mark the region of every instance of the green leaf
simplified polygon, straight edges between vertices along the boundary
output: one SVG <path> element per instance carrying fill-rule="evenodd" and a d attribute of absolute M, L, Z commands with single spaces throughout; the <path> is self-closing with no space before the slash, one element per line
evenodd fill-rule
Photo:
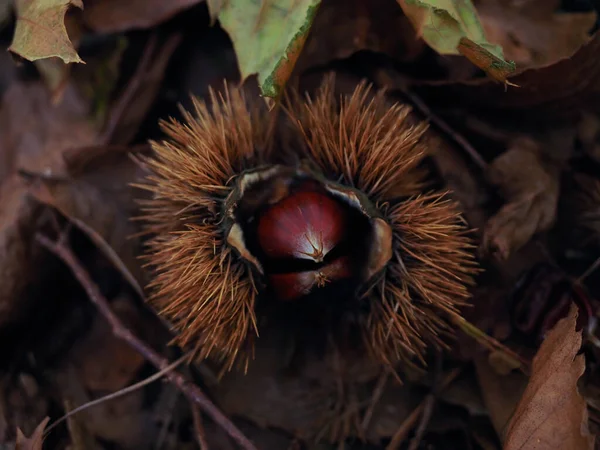
<path fill-rule="evenodd" d="M 73 46 L 68 36 L 64 21 L 65 12 L 72 5 L 83 9 L 82 0 L 17 0 L 15 5 L 17 16 L 15 32 L 12 43 L 9 50 L 30 61 L 52 57 L 59 57 L 66 63 L 83 63 Z"/>
<path fill-rule="evenodd" d="M 219 21 L 232 40 L 237 57 L 240 71 L 243 79 L 253 74 L 258 74 L 258 80 L 262 93 L 265 97 L 276 98 L 280 95 L 284 86 L 290 75 L 305 42 L 321 0 L 226 0 L 221 2 L 212 0 L 209 4 L 212 16 L 218 15 Z M 210 5 L 220 4 L 217 12 Z"/>
<path fill-rule="evenodd" d="M 494 74 L 493 78 L 498 79 L 498 73 L 509 74 L 515 71 L 516 67 L 513 62 L 504 60 L 502 48 L 487 41 L 483 28 L 471 0 L 398 0 L 398 2 L 418 33 L 428 45 L 441 54 L 463 54 L 473 63 L 490 74 L 491 69 Z M 506 81 L 505 76 L 501 81 Z"/>

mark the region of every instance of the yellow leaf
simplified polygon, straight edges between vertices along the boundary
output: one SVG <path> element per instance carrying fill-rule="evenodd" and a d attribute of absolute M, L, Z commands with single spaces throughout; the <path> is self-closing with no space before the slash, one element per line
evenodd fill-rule
<path fill-rule="evenodd" d="M 68 36 L 64 21 L 65 12 L 72 5 L 82 9 L 83 5 L 82 0 L 16 0 L 16 10 L 17 16 L 16 27 L 12 43 L 9 50 L 30 61 L 52 57 L 59 57 L 66 63 L 83 63 L 73 46 Z"/>

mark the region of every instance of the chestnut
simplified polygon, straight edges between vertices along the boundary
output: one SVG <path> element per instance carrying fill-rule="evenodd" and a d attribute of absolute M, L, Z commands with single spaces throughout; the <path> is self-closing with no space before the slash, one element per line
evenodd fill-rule
<path fill-rule="evenodd" d="M 270 274 L 268 278 L 276 297 L 280 300 L 286 301 L 295 300 L 299 298 L 310 294 L 316 288 L 322 288 L 330 283 L 346 279 L 352 277 L 351 263 L 348 256 L 344 256 L 335 260 L 330 263 L 316 269 L 307 271 Z"/>
<path fill-rule="evenodd" d="M 332 198 L 324 193 L 313 190 L 301 190 L 287 197 L 268 208 L 259 218 L 257 234 L 258 242 L 267 257 L 278 259 L 288 258 L 307 259 L 318 263 L 322 262 L 327 254 L 342 241 L 347 223 L 347 216 L 345 210 L 338 200 Z"/>

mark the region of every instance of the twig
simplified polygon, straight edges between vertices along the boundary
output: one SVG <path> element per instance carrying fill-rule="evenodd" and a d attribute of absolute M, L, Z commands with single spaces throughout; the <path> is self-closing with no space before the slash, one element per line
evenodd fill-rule
<path fill-rule="evenodd" d="M 379 83 L 385 86 L 389 86 L 400 91 L 403 95 L 409 99 L 411 103 L 439 129 L 453 140 L 465 151 L 476 165 L 482 170 L 486 170 L 488 165 L 478 152 L 467 140 L 467 139 L 455 130 L 442 119 L 434 113 L 418 95 L 408 89 L 404 80 L 398 79 L 398 74 L 389 74 L 390 70 L 381 69 L 374 75 Z"/>
<path fill-rule="evenodd" d="M 196 439 L 201 450 L 209 450 L 208 444 L 206 440 L 205 430 L 204 427 L 200 409 L 197 404 L 192 404 L 191 408 Z"/>
<path fill-rule="evenodd" d="M 417 450 L 419 445 L 422 440 L 427 426 L 430 420 L 433 413 L 436 397 L 433 393 L 428 393 L 423 402 L 423 406 L 421 414 L 420 413 L 421 418 L 414 437 L 411 441 L 408 450 Z"/>
<path fill-rule="evenodd" d="M 491 351 L 499 352 L 511 366 L 518 368 L 526 375 L 530 375 L 530 362 L 519 355 L 487 334 L 486 333 L 457 314 L 454 314 L 450 316 L 453 323 L 466 334 L 477 341 L 480 344 Z"/>
<path fill-rule="evenodd" d="M 380 399 L 382 395 L 390 375 L 389 369 L 384 369 L 378 380 L 372 396 L 371 401 L 367 410 L 365 413 L 361 426 L 363 433 L 366 434 L 369 426 L 376 406 Z"/>
<path fill-rule="evenodd" d="M 187 354 L 180 358 L 163 369 L 148 377 L 134 384 L 124 388 L 116 392 L 107 395 L 86 403 L 74 409 L 73 409 L 50 425 L 45 431 L 45 435 L 48 433 L 54 428 L 68 418 L 77 413 L 107 401 L 115 399 L 135 391 L 161 378 L 181 364 L 187 357 Z"/>
<path fill-rule="evenodd" d="M 170 364 L 167 359 L 157 353 L 129 330 L 124 325 L 111 309 L 106 299 L 102 294 L 87 272 L 81 265 L 74 254 L 66 245 L 62 235 L 57 242 L 53 242 L 44 235 L 39 234 L 35 236 L 39 243 L 62 260 L 70 269 L 76 278 L 85 290 L 89 298 L 109 323 L 114 335 L 126 342 L 160 370 L 168 368 Z M 186 379 L 181 373 L 169 371 L 164 374 L 189 400 L 199 405 L 206 414 L 219 425 L 245 450 L 257 450 L 253 443 L 234 425 L 198 387 Z"/>
<path fill-rule="evenodd" d="M 442 371 L 442 355 L 437 351 L 435 361 L 433 387 L 431 391 L 424 400 L 424 405 L 419 424 L 415 432 L 415 435 L 411 441 L 408 450 L 417 450 L 419 445 L 421 442 L 432 416 L 436 399 L 439 394 L 440 387 L 440 378 Z"/>
<path fill-rule="evenodd" d="M 410 431 L 415 425 L 424 412 L 427 406 L 428 398 L 425 398 L 412 412 L 397 430 L 385 450 L 398 450 L 400 446 Z M 433 396 L 436 396 L 449 386 L 458 376 L 461 372 L 461 368 L 456 368 L 451 371 L 441 382 L 437 391 L 434 391 Z"/>
<path fill-rule="evenodd" d="M 582 284 L 585 279 L 600 267 L 600 257 L 594 261 L 591 266 L 587 268 L 585 272 L 574 281 L 578 284 Z"/>
<path fill-rule="evenodd" d="M 102 133 L 101 141 L 106 144 L 110 143 L 113 136 L 114 132 L 126 109 L 130 104 L 140 85 L 143 77 L 150 65 L 152 56 L 157 44 L 157 36 L 154 34 L 149 38 L 136 69 L 130 81 L 125 90 L 111 110 L 106 124 Z"/>

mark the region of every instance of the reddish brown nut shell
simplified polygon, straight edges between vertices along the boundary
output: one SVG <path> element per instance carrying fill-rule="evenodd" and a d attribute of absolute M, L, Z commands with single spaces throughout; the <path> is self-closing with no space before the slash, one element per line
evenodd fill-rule
<path fill-rule="evenodd" d="M 346 212 L 340 202 L 319 191 L 311 190 L 301 190 L 290 195 L 267 209 L 259 218 L 257 235 L 259 245 L 267 257 L 277 259 L 294 258 L 322 262 L 325 257 L 343 238 L 345 225 L 347 221 Z"/>
<path fill-rule="evenodd" d="M 309 294 L 315 288 L 323 287 L 328 283 L 352 277 L 351 262 L 349 257 L 345 256 L 339 258 L 324 266 L 314 270 L 290 273 L 274 274 L 270 275 L 269 279 L 272 289 L 279 300 L 288 301 L 294 300 Z"/>

